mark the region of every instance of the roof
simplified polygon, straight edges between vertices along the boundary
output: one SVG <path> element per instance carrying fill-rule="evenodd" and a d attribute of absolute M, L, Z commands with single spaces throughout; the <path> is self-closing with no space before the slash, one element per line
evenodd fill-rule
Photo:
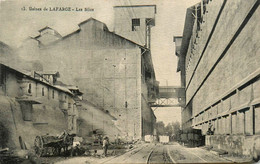
<path fill-rule="evenodd" d="M 134 44 L 140 48 L 146 50 L 146 51 L 150 51 L 149 49 L 133 41 L 123 37 L 124 36 L 121 36 L 110 31 L 108 29 L 105 23 L 102 22 L 92 17 L 90 17 L 90 18 L 86 20 L 81 22 L 78 25 L 79 27 L 80 28 L 64 36 L 62 36 L 55 30 L 53 28 L 54 31 L 61 36 L 61 37 L 55 41 L 51 43 L 53 43 L 54 44 L 60 41 L 80 32 L 81 30 L 80 26 L 86 23 L 87 23 L 92 20 L 92 21 L 96 21 L 97 22 L 102 23 L 107 30 L 107 32 L 113 33 L 114 35 Z M 47 26 L 39 30 L 39 32 L 45 29 L 53 29 L 51 28 Z M 34 39 L 38 41 L 37 38 L 41 36 L 42 35 L 37 35 L 39 36 L 33 37 L 31 38 Z"/>
<path fill-rule="evenodd" d="M 60 75 L 58 71 L 34 71 L 37 73 L 43 75 L 57 75 L 55 76 L 60 77 Z"/>
<path fill-rule="evenodd" d="M 46 29 L 50 29 L 54 30 L 48 26 L 46 26 L 42 28 L 37 31 L 41 32 Z"/>
<path fill-rule="evenodd" d="M 65 92 L 73 94 L 68 88 L 62 86 L 56 85 L 53 86 Z"/>
<path fill-rule="evenodd" d="M 105 23 L 102 22 L 92 17 L 90 17 L 90 18 L 83 21 L 78 24 L 78 26 L 82 26 L 81 25 L 86 23 L 90 21 L 91 20 L 97 21 L 97 22 L 101 23 L 108 29 Z"/>
<path fill-rule="evenodd" d="M 68 90 L 74 94 L 78 96 L 84 95 L 83 94 L 83 92 L 81 92 L 78 86 L 71 85 L 61 84 L 57 85 L 57 84 L 54 86 L 60 86 L 58 87 L 66 88 L 66 90 Z"/>
<path fill-rule="evenodd" d="M 38 83 L 42 83 L 40 84 L 47 85 L 49 87 L 54 88 L 52 89 L 56 89 L 60 91 L 65 92 L 71 95 L 72 96 L 74 95 L 71 91 L 63 89 L 64 88 L 57 87 L 42 81 L 34 78 L 30 76 L 25 74 L 25 73 L 22 72 L 12 68 L 1 63 L 0 62 L 0 66 L 3 66 L 8 69 L 18 74 L 20 74 L 20 75 L 29 79 L 37 82 Z"/>
<path fill-rule="evenodd" d="M 106 25 L 106 24 L 92 17 L 78 24 L 80 26 L 85 23 L 89 22 L 91 20 L 101 23 L 106 27 L 104 28 L 107 28 L 107 31 L 114 34 L 115 35 L 132 43 L 142 48 L 146 48 L 145 47 L 135 42 L 123 37 L 123 36 L 117 34 L 109 31 Z"/>
<path fill-rule="evenodd" d="M 132 43 L 140 47 L 141 48 L 149 51 L 150 50 L 145 47 L 133 41 L 123 37 L 124 36 L 119 35 L 109 31 L 106 25 L 106 24 L 92 17 L 90 17 L 90 18 L 86 20 L 81 22 L 78 24 L 79 28 L 79 29 L 71 33 L 70 33 L 67 35 L 61 38 L 61 39 L 65 39 L 72 35 L 80 32 L 81 31 L 80 26 L 86 23 L 87 23 L 92 20 L 93 21 L 95 21 L 103 24 L 105 28 L 107 28 L 107 32 L 113 33 L 114 35 L 121 38 L 126 40 L 127 41 Z M 59 41 L 58 39 L 57 41 Z"/>
<path fill-rule="evenodd" d="M 78 86 L 74 86 L 70 85 L 65 87 L 71 90 L 79 90 Z"/>
<path fill-rule="evenodd" d="M 41 33 L 43 31 L 47 29 L 53 30 L 55 34 L 56 35 L 60 38 L 63 36 L 54 29 L 48 26 L 44 26 L 46 27 L 42 28 L 39 30 L 37 31 L 41 34 L 39 34 L 35 36 L 32 36 L 30 37 L 36 39 L 42 36 Z"/>

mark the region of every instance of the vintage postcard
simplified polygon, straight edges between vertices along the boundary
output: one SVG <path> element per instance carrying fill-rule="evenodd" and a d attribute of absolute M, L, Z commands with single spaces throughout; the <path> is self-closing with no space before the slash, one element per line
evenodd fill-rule
<path fill-rule="evenodd" d="M 0 163 L 55 163 L 59 164 L 100 163 L 211 163 L 259 162 L 260 157 L 260 82 L 260 47 L 259 0 L 85 0 L 0 0 Z"/>

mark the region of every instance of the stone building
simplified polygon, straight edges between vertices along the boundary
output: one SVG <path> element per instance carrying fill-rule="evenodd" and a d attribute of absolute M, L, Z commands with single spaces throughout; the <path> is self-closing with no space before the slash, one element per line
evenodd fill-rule
<path fill-rule="evenodd" d="M 204 135 L 211 125 L 215 135 L 206 136 L 206 144 L 218 148 L 228 151 L 230 153 L 248 155 L 259 155 L 260 145 L 259 135 L 260 133 L 259 125 L 260 107 L 260 82 L 259 78 L 260 74 L 260 60 L 259 45 L 260 41 L 259 0 L 251 0 L 247 1 L 239 0 L 204 0 L 199 3 L 187 9 L 186 18 L 179 57 L 180 69 L 182 77 L 185 81 L 186 93 L 186 106 L 182 112 L 182 126 L 184 129 L 190 127 L 201 129 Z"/>
<path fill-rule="evenodd" d="M 39 31 L 39 36 L 35 37 L 30 40 L 29 49 L 27 46 L 21 47 L 27 51 L 33 49 L 33 53 L 28 58 L 28 54 L 20 53 L 20 57 L 26 56 L 27 59 L 35 60 L 39 60 L 44 67 L 44 71 L 53 70 L 57 70 L 64 76 L 60 77 L 61 81 L 67 84 L 74 84 L 80 88 L 84 94 L 82 103 L 87 102 L 106 112 L 101 115 L 94 113 L 88 115 L 84 114 L 88 111 L 87 107 L 81 111 L 81 122 L 82 136 L 92 133 L 90 126 L 93 124 L 87 124 L 92 118 L 101 119 L 98 124 L 93 125 L 102 127 L 106 134 L 112 137 L 119 134 L 127 139 L 138 139 L 147 134 L 153 134 L 153 127 L 156 118 L 148 103 L 155 102 L 157 86 L 150 50 L 143 46 L 121 36 L 109 31 L 105 24 L 95 19 L 91 18 L 78 24 L 79 29 L 65 36 L 60 37 L 55 30 L 48 27 Z M 111 128 L 100 126 L 110 119 L 115 120 L 111 117 L 107 117 L 108 114 L 116 118 L 115 125 L 111 124 L 114 129 L 120 129 L 111 134 Z M 87 106 L 83 104 L 82 107 Z"/>
<path fill-rule="evenodd" d="M 57 135 L 65 130 L 71 133 L 77 133 L 77 126 L 76 124 L 78 116 L 77 108 L 74 99 L 74 94 L 67 88 L 52 85 L 44 81 L 35 78 L 15 69 L 9 67 L 3 64 L 0 64 L 0 102 L 1 106 L 0 115 L 0 147 L 4 148 L 7 147 L 11 149 L 15 149 L 21 147 L 33 148 L 34 144 L 34 140 L 36 136 L 49 134 L 52 135 Z"/>

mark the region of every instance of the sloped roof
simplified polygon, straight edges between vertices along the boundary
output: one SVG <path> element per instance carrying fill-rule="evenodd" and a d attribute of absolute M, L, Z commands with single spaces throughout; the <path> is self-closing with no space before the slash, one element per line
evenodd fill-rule
<path fill-rule="evenodd" d="M 35 36 L 30 36 L 35 39 L 36 39 L 40 37 L 41 37 L 41 33 L 43 31 L 47 29 L 53 30 L 56 36 L 58 36 L 60 39 L 62 36 L 62 35 L 54 29 L 48 26 L 46 26 L 37 31 L 40 33 L 40 34 L 39 34 Z"/>
<path fill-rule="evenodd" d="M 35 71 L 38 73 L 44 75 L 58 75 L 56 76 L 60 77 L 60 75 L 58 71 Z"/>
<path fill-rule="evenodd" d="M 80 27 L 76 30 L 66 35 L 62 36 L 61 37 L 61 38 L 53 42 L 55 42 L 55 43 L 59 41 L 67 38 L 75 34 L 80 32 L 81 30 L 80 26 L 82 26 L 82 25 L 87 23 L 91 21 L 95 21 L 100 23 L 104 25 L 104 29 L 105 28 L 107 32 L 113 33 L 116 37 L 119 37 L 127 41 L 132 43 L 133 44 L 137 45 L 139 47 L 148 51 L 150 51 L 150 50 L 143 46 L 133 41 L 126 38 L 124 38 L 124 37 L 109 31 L 105 23 L 102 22 L 92 17 L 90 17 L 90 18 L 86 20 L 81 22 L 77 25 Z M 53 29 L 47 26 L 43 28 L 38 31 L 41 31 L 45 29 Z M 34 38 L 38 39 L 36 38 L 40 37 L 40 35 Z M 58 32 L 57 33 L 60 35 Z"/>
<path fill-rule="evenodd" d="M 14 68 L 10 68 L 12 67 L 6 65 L 2 63 L 0 63 L 1 66 L 3 66 L 9 70 L 16 73 L 17 75 L 21 75 L 31 80 L 36 81 L 39 83 L 44 84 L 42 85 L 46 85 L 52 88 L 54 88 L 61 91 L 68 93 L 73 96 L 74 95 L 71 91 L 66 88 L 59 86 L 55 86 L 50 84 L 34 78 L 24 73 L 20 70 Z"/>
<path fill-rule="evenodd" d="M 68 93 L 73 94 L 68 88 L 62 86 L 56 85 L 53 86 L 63 91 Z"/>
<path fill-rule="evenodd" d="M 44 31 L 45 29 L 49 29 L 54 30 L 48 26 L 46 26 L 38 30 L 40 32 Z"/>

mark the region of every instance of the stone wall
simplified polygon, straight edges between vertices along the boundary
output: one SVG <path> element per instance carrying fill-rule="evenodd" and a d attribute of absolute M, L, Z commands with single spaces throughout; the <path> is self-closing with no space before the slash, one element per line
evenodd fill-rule
<path fill-rule="evenodd" d="M 235 155 L 239 155 L 252 156 L 256 154 L 260 154 L 259 152 L 260 148 L 260 136 L 258 135 L 253 136 L 235 135 L 225 136 L 227 135 L 216 135 L 212 136 L 206 136 L 206 145 L 211 146 L 213 146 L 219 149 L 225 150 L 232 153 L 229 154 Z"/>

